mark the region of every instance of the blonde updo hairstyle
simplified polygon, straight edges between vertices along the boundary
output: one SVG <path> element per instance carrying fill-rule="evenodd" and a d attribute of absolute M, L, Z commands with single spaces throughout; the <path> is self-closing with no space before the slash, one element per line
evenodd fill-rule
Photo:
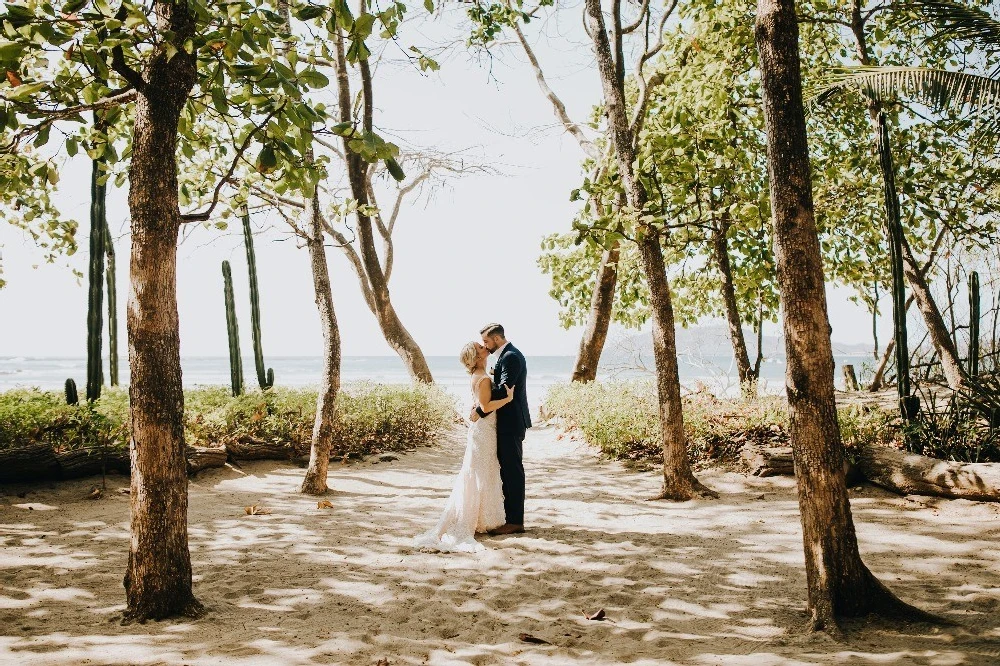
<path fill-rule="evenodd" d="M 459 360 L 466 369 L 467 373 L 471 375 L 474 371 L 476 366 L 478 355 L 478 348 L 475 342 L 468 342 L 462 349 L 459 355 Z"/>

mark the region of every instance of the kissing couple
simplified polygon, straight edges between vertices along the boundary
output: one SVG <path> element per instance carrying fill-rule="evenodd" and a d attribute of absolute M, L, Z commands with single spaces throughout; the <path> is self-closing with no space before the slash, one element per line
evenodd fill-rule
<path fill-rule="evenodd" d="M 526 393 L 527 368 L 524 355 L 506 339 L 503 325 L 492 323 L 480 330 L 482 342 L 469 342 L 460 352 L 459 359 L 471 376 L 470 387 L 473 399 L 465 455 L 450 496 L 435 528 L 418 536 L 413 543 L 420 549 L 447 552 L 479 552 L 486 548 L 474 539 L 477 532 L 498 535 L 524 532 L 525 475 L 522 460 L 522 448 L 526 430 L 532 426 Z M 492 380 L 487 372 L 486 362 L 490 353 L 497 356 Z"/>

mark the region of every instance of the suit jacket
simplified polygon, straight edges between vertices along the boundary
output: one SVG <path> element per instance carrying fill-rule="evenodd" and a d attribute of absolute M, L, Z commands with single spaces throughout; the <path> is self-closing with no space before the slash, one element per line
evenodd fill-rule
<path fill-rule="evenodd" d="M 500 399 L 506 397 L 505 386 L 514 386 L 513 400 L 497 410 L 497 435 L 516 435 L 523 438 L 526 430 L 532 426 L 526 391 L 527 370 L 525 356 L 509 342 L 496 361 L 492 399 Z"/>

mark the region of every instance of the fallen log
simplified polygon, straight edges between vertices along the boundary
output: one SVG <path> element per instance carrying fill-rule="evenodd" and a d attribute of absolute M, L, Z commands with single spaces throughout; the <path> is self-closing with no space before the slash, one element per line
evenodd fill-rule
<path fill-rule="evenodd" d="M 241 460 L 290 460 L 297 452 L 294 444 L 287 442 L 265 442 L 249 440 L 247 441 L 230 441 L 225 444 L 225 448 L 233 458 Z"/>
<path fill-rule="evenodd" d="M 870 482 L 897 493 L 968 499 L 979 501 L 1000 501 L 1000 463 L 957 463 L 905 452 L 886 447 L 869 447 L 861 451 L 859 466 L 863 474 Z"/>
<path fill-rule="evenodd" d="M 794 475 L 794 466 L 791 447 L 767 447 L 754 444 L 746 444 L 741 451 L 741 457 L 750 474 L 755 476 L 764 477 L 779 475 Z"/>
<path fill-rule="evenodd" d="M 102 450 L 98 447 L 89 447 L 55 454 L 59 467 L 59 478 L 66 479 L 77 478 L 99 474 L 102 470 Z M 106 452 L 103 467 L 107 472 L 130 473 L 130 462 L 128 450 L 113 449 Z"/>
<path fill-rule="evenodd" d="M 226 446 L 212 447 L 188 446 L 186 450 L 186 456 L 188 473 L 193 475 L 202 470 L 209 468 L 216 468 L 225 466 L 228 454 Z"/>
<path fill-rule="evenodd" d="M 40 443 L 10 449 L 0 452 L 0 482 L 8 483 L 18 481 L 25 481 L 44 480 L 58 478 L 60 468 L 54 450 L 50 444 Z"/>

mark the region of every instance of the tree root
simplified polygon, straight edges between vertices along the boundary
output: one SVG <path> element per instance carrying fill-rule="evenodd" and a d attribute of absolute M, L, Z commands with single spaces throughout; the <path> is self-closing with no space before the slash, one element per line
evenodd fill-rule
<path fill-rule="evenodd" d="M 127 608 L 123 613 L 120 624 L 126 626 L 134 623 L 143 624 L 150 620 L 158 621 L 176 618 L 198 619 L 204 617 L 208 612 L 204 605 L 191 595 L 187 600 L 180 604 L 171 604 L 167 605 L 155 604 L 139 608 Z"/>
<path fill-rule="evenodd" d="M 647 501 L 657 501 L 661 500 L 678 501 L 686 501 L 699 497 L 703 499 L 717 499 L 721 496 L 717 492 L 709 488 L 692 476 L 685 484 L 677 484 L 684 486 L 678 489 L 676 486 L 668 488 L 666 483 L 658 495 L 648 498 Z"/>

